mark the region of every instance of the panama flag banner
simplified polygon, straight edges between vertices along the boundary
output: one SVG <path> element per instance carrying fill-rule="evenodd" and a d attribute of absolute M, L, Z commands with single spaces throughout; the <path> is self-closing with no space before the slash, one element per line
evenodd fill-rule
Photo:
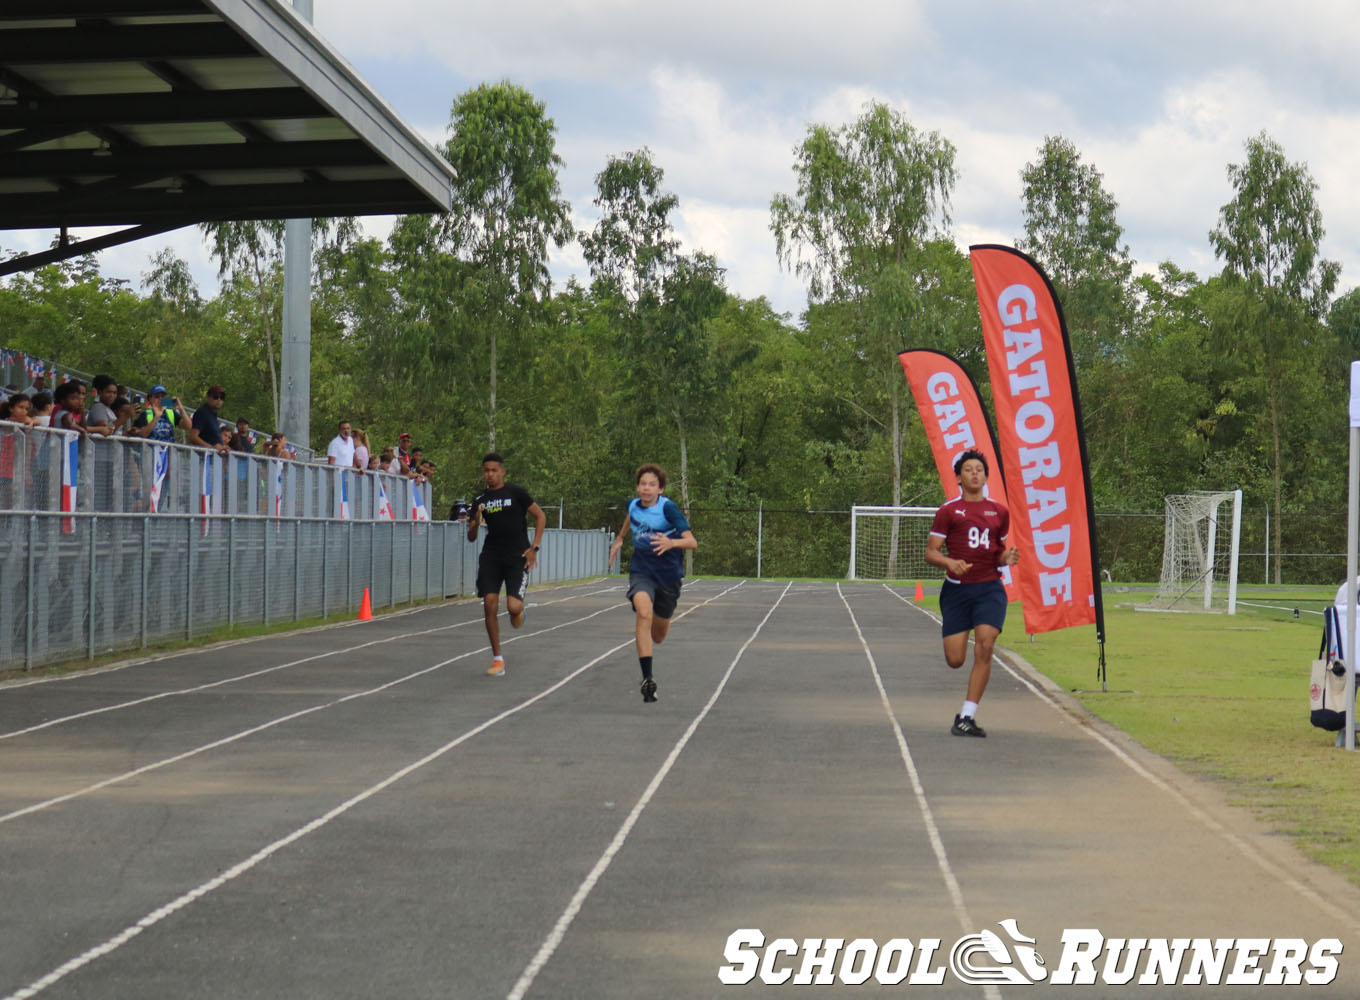
<path fill-rule="evenodd" d="M 206 516 L 214 512 L 215 495 L 213 487 L 215 456 L 211 453 L 203 455 L 201 493 L 201 513 Z M 211 522 L 205 517 L 201 525 L 201 533 L 205 535 L 209 533 Z"/>
<path fill-rule="evenodd" d="M 412 482 L 412 521 L 429 521 L 429 516 L 428 511 L 423 500 L 420 483 Z"/>
<path fill-rule="evenodd" d="M 955 359 L 941 352 L 927 349 L 901 351 L 898 357 L 916 403 L 932 452 L 946 501 L 961 495 L 953 466 L 963 452 L 973 449 L 984 455 L 990 473 L 983 495 L 998 498 L 1012 508 L 1006 493 L 1004 471 L 999 461 L 995 437 L 973 380 Z M 1021 596 L 1015 567 L 1003 566 L 999 568 L 1009 601 L 1019 600 Z"/>
<path fill-rule="evenodd" d="M 970 249 L 990 374 L 1011 522 L 1011 538 L 1020 550 L 1020 581 L 1026 632 L 1036 634 L 1085 624 L 1096 624 L 1103 671 L 1104 619 L 1099 585 L 1097 549 L 1085 443 L 1069 338 L 1052 285 L 1033 260 L 1011 247 L 978 244 Z"/>
<path fill-rule="evenodd" d="M 270 464 L 270 476 L 273 501 L 273 512 L 276 518 L 281 515 L 282 500 L 284 491 L 284 462 L 280 459 L 273 459 Z"/>
<path fill-rule="evenodd" d="M 378 496 L 378 502 L 377 517 L 389 520 L 395 520 L 393 509 L 384 488 L 380 477 L 377 482 Z"/>
<path fill-rule="evenodd" d="M 62 479 L 60 509 L 64 512 L 74 512 L 76 508 L 77 488 L 79 465 L 79 451 L 80 435 L 75 432 L 62 432 Z M 63 518 L 61 522 L 63 533 L 70 534 L 75 532 L 75 522 L 73 518 Z"/>
<path fill-rule="evenodd" d="M 340 485 L 340 489 L 339 516 L 341 520 L 348 520 L 350 517 L 350 507 L 348 493 L 348 477 L 346 471 L 342 469 L 339 473 Z"/>
<path fill-rule="evenodd" d="M 164 483 L 168 472 L 169 456 L 169 448 L 165 445 L 157 445 L 152 447 L 152 461 L 153 467 L 151 479 L 150 500 L 150 512 L 157 512 L 163 495 Z"/>

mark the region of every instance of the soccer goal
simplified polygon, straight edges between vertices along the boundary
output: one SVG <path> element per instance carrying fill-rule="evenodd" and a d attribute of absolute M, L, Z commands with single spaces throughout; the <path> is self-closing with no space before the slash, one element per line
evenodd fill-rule
<path fill-rule="evenodd" d="M 849 567 L 848 579 L 886 580 L 940 578 L 943 572 L 924 561 L 924 552 L 936 507 L 858 506 L 852 507 Z"/>
<path fill-rule="evenodd" d="M 1163 563 L 1156 605 L 1166 609 L 1217 611 L 1236 614 L 1242 491 L 1199 493 L 1166 496 Z"/>

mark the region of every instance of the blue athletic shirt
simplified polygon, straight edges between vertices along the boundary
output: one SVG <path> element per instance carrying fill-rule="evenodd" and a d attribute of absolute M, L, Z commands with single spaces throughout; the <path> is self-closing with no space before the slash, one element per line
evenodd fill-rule
<path fill-rule="evenodd" d="M 659 555 L 652 551 L 650 539 L 655 532 L 677 540 L 691 527 L 677 504 L 663 495 L 651 507 L 643 507 L 640 498 L 631 499 L 628 506 L 628 514 L 635 548 L 630 564 L 630 572 L 648 576 L 663 587 L 678 588 L 683 577 L 683 549 L 673 549 Z"/>

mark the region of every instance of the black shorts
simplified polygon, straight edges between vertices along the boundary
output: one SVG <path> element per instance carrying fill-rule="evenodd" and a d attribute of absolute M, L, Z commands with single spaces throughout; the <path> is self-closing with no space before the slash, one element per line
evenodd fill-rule
<path fill-rule="evenodd" d="M 630 574 L 627 594 L 628 600 L 632 605 L 634 595 L 640 592 L 648 594 L 652 601 L 654 617 L 664 619 L 671 618 L 676 608 L 680 594 L 680 587 L 671 588 L 660 585 L 652 577 L 641 574 Z"/>
<path fill-rule="evenodd" d="M 990 625 L 1001 631 L 1003 627 L 1007 608 L 1007 599 L 1004 587 L 1000 580 L 969 584 L 958 584 L 946 581 L 942 585 L 940 596 L 940 608 L 942 616 L 942 636 L 947 636 L 965 633 L 980 625 Z"/>
<path fill-rule="evenodd" d="M 527 590 L 528 574 L 523 557 L 518 555 L 501 556 L 483 551 L 479 561 L 476 585 L 478 597 L 484 597 L 490 594 L 498 594 L 503 586 L 507 595 L 523 600 Z"/>

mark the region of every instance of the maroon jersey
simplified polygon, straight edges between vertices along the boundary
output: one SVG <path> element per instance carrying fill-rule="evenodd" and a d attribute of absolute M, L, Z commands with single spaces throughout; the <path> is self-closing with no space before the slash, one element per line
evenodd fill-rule
<path fill-rule="evenodd" d="M 1000 579 L 998 561 L 1005 548 L 1003 541 L 1009 534 L 1009 512 L 1004 504 L 988 497 L 972 502 L 959 497 L 942 505 L 937 512 L 929 534 L 945 538 L 945 550 L 949 557 L 971 563 L 971 568 L 960 581 L 947 574 L 947 579 L 964 583 L 977 583 Z"/>

